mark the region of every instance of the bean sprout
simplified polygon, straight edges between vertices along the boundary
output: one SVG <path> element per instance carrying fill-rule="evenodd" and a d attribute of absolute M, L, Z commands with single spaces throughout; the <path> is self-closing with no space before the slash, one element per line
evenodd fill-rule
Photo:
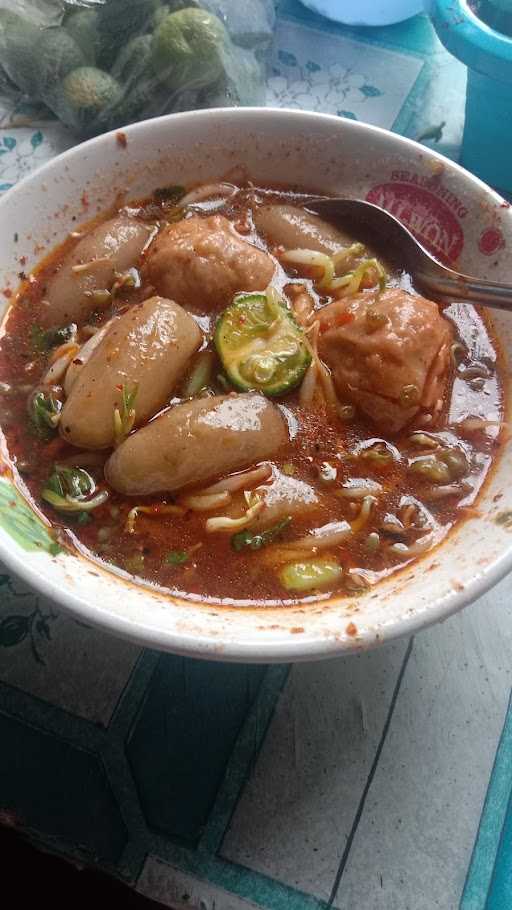
<path fill-rule="evenodd" d="M 135 522 L 139 514 L 142 513 L 157 517 L 161 515 L 166 515 L 183 516 L 187 510 L 180 506 L 171 504 L 156 504 L 147 506 L 140 505 L 132 508 L 128 513 L 124 530 L 131 534 L 135 533 Z"/>
<path fill-rule="evenodd" d="M 383 488 L 381 484 L 373 480 L 367 479 L 352 478 L 342 487 L 336 491 L 336 495 L 342 498 L 354 500 L 363 499 L 371 495 L 376 495 L 382 492 Z"/>
<path fill-rule="evenodd" d="M 376 501 L 373 496 L 366 496 L 363 500 L 359 514 L 353 522 L 352 520 L 351 527 L 354 534 L 362 530 L 368 522 L 374 505 Z"/>
<path fill-rule="evenodd" d="M 468 481 L 462 481 L 462 482 L 443 485 L 435 487 L 433 486 L 429 488 L 422 494 L 424 498 L 430 501 L 436 501 L 453 496 L 462 496 L 472 491 L 473 487 Z"/>
<path fill-rule="evenodd" d="M 394 543 L 388 548 L 390 552 L 404 557 L 411 558 L 421 554 L 430 549 L 435 544 L 435 534 L 430 532 L 417 540 L 415 543 L 408 545 L 401 543 Z"/>
<path fill-rule="evenodd" d="M 270 478 L 272 474 L 272 467 L 268 464 L 263 464 L 256 468 L 236 475 L 232 475 L 200 491 L 199 495 L 220 493 L 225 491 L 234 492 L 243 489 L 248 490 L 264 482 Z"/>
<path fill-rule="evenodd" d="M 183 505 L 193 511 L 197 512 L 210 511 L 227 505 L 231 500 L 231 494 L 227 490 L 222 492 L 206 494 L 191 495 L 180 500 Z"/>
<path fill-rule="evenodd" d="M 110 263 L 110 258 L 105 256 L 82 263 L 76 264 L 71 267 L 71 271 L 75 273 L 79 273 L 91 270 L 95 265 L 103 263 Z"/>
<path fill-rule="evenodd" d="M 310 407 L 313 401 L 318 381 L 318 370 L 317 363 L 314 358 L 307 370 L 306 374 L 300 388 L 299 397 L 299 403 L 301 407 Z"/>
<path fill-rule="evenodd" d="M 475 432 L 492 427 L 498 428 L 506 425 L 497 420 L 488 420 L 481 418 L 475 417 L 473 418 L 468 418 L 456 424 L 456 429 L 462 430 L 464 432 Z"/>
<path fill-rule="evenodd" d="M 335 275 L 335 268 L 332 258 L 325 254 L 318 251 L 307 249 L 293 249 L 287 251 L 280 256 L 281 260 L 288 264 L 305 266 L 311 268 L 319 269 L 322 274 L 317 286 L 321 289 L 329 290 Z"/>
<path fill-rule="evenodd" d="M 60 356 L 51 366 L 42 379 L 42 385 L 54 385 L 60 382 L 64 376 L 72 359 L 75 357 L 79 350 L 79 346 L 75 344 L 69 347 L 68 351 Z"/>
<path fill-rule="evenodd" d="M 296 541 L 291 541 L 289 545 L 290 549 L 303 549 L 319 551 L 331 548 L 339 545 L 352 535 L 353 531 L 351 525 L 345 521 L 335 521 L 313 530 L 303 537 Z"/>
<path fill-rule="evenodd" d="M 222 182 L 198 187 L 192 190 L 183 197 L 179 202 L 180 207 L 184 207 L 198 203 L 216 196 L 226 199 L 234 195 L 239 191 L 239 187 L 232 184 Z"/>
<path fill-rule="evenodd" d="M 215 532 L 230 532 L 234 530 L 239 530 L 250 525 L 255 519 L 264 507 L 264 501 L 258 498 L 247 510 L 245 514 L 240 518 L 231 518 L 227 516 L 222 516 L 210 518 L 206 521 L 206 531 L 210 533 Z"/>

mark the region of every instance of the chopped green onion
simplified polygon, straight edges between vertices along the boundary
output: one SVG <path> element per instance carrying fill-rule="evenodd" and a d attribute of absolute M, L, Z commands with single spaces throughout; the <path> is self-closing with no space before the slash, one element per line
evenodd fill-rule
<path fill-rule="evenodd" d="M 268 545 L 278 538 L 291 522 L 291 517 L 287 516 L 270 528 L 258 533 L 254 533 L 247 529 L 239 532 L 231 537 L 231 545 L 234 550 L 238 552 L 246 548 L 253 550 L 258 550 Z"/>
<path fill-rule="evenodd" d="M 470 466 L 464 451 L 458 447 L 450 447 L 438 453 L 417 458 L 410 463 L 411 470 L 435 484 L 445 484 L 462 479 L 469 473 Z"/>
<path fill-rule="evenodd" d="M 48 348 L 46 336 L 46 332 L 38 325 L 35 324 L 31 326 L 30 332 L 31 344 L 33 350 L 39 353 L 46 352 Z"/>
<path fill-rule="evenodd" d="M 47 483 L 47 487 L 56 493 L 61 496 L 69 495 L 77 499 L 83 499 L 95 492 L 96 486 L 95 482 L 90 474 L 82 468 L 74 467 L 70 467 L 65 465 L 55 464 L 54 470 Z"/>
<path fill-rule="evenodd" d="M 383 442 L 381 443 L 377 443 L 359 453 L 359 458 L 373 463 L 377 466 L 387 466 L 396 459 L 391 449 Z"/>
<path fill-rule="evenodd" d="M 45 331 L 38 325 L 33 324 L 30 331 L 32 347 L 35 351 L 41 353 L 46 352 L 52 348 L 70 341 L 76 337 L 77 327 L 76 323 L 74 323 L 58 328 Z"/>
<path fill-rule="evenodd" d="M 301 592 L 333 586 L 342 578 L 343 568 L 334 559 L 312 559 L 286 565 L 279 573 L 279 579 L 284 588 L 289 591 Z"/>
<path fill-rule="evenodd" d="M 426 455 L 413 460 L 410 466 L 411 471 L 419 475 L 423 478 L 437 484 L 445 484 L 450 482 L 451 476 L 449 467 L 435 455 Z"/>
<path fill-rule="evenodd" d="M 215 361 L 215 357 L 214 352 L 205 350 L 198 353 L 194 359 L 192 368 L 184 385 L 182 392 L 182 398 L 192 398 L 208 387 L 211 382 Z"/>
<path fill-rule="evenodd" d="M 114 443 L 116 447 L 120 445 L 129 434 L 134 426 L 136 413 L 134 408 L 134 404 L 138 391 L 138 384 L 135 383 L 130 392 L 124 383 L 121 387 L 122 398 L 121 401 L 121 410 L 117 406 L 114 410 Z"/>
<path fill-rule="evenodd" d="M 30 417 L 35 428 L 43 437 L 47 437 L 51 431 L 56 429 L 60 420 L 62 407 L 62 403 L 51 394 L 53 393 L 40 390 L 34 393 L 30 400 L 29 407 L 29 411 Z"/>
<path fill-rule="evenodd" d="M 437 456 L 445 463 L 449 470 L 452 480 L 458 480 L 466 476 L 469 471 L 469 465 L 468 460 L 463 450 L 457 447 L 452 447 L 446 449 Z"/>
<path fill-rule="evenodd" d="M 76 523 L 82 526 L 88 524 L 92 519 L 91 515 L 84 511 L 80 511 L 76 516 Z"/>
<path fill-rule="evenodd" d="M 374 307 L 369 306 L 366 312 L 367 331 L 372 333 L 381 328 L 388 322 L 388 317 L 384 313 L 376 311 Z"/>
<path fill-rule="evenodd" d="M 168 553 L 165 558 L 165 562 L 170 565 L 175 566 L 179 566 L 185 563 L 189 559 L 187 552 L 183 550 L 173 550 Z"/>
<path fill-rule="evenodd" d="M 104 490 L 89 498 L 95 491 L 96 487 L 94 480 L 83 468 L 73 468 L 56 464 L 53 471 L 41 493 L 42 498 L 57 510 L 66 513 L 86 513 L 103 504 L 108 499 L 108 492 Z"/>

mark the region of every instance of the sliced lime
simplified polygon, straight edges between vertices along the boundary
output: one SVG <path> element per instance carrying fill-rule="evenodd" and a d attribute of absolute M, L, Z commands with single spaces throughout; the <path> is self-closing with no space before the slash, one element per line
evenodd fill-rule
<path fill-rule="evenodd" d="M 243 391 L 255 389 L 270 397 L 284 394 L 299 385 L 311 361 L 311 356 L 302 330 L 285 304 L 268 297 L 265 293 L 236 295 L 232 303 L 222 314 L 217 323 L 215 335 L 215 345 L 227 375 L 234 386 Z"/>

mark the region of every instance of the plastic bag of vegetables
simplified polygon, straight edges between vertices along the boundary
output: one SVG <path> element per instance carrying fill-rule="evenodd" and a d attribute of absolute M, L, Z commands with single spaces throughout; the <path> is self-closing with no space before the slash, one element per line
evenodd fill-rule
<path fill-rule="evenodd" d="M 138 120 L 174 111 L 215 106 L 260 104 L 264 101 L 264 58 L 271 41 L 275 17 L 274 0 L 0 0 L 0 96 L 15 100 L 24 98 L 43 104 L 80 137 L 87 137 Z"/>

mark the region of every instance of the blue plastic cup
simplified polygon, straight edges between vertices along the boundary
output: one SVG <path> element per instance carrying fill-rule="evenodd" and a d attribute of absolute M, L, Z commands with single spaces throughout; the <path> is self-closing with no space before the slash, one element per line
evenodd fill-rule
<path fill-rule="evenodd" d="M 468 66 L 468 80 L 466 100 L 466 115 L 461 156 L 461 163 L 485 181 L 503 190 L 512 191 L 512 39 L 491 29 L 470 9 L 466 0 L 429 0 L 428 9 L 439 38 L 448 50 Z"/>

